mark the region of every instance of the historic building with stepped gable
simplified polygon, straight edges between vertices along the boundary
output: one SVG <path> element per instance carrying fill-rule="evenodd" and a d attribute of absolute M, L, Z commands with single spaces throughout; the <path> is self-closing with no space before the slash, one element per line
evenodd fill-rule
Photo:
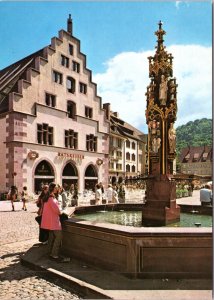
<path fill-rule="evenodd" d="M 106 117 L 105 111 L 102 107 L 101 99 L 97 94 L 97 85 L 91 81 L 91 71 L 86 68 L 86 56 L 80 52 L 80 41 L 72 35 L 72 20 L 70 14 L 66 30 L 60 30 L 58 36 L 51 39 L 51 44 L 0 71 L 0 124 L 1 128 L 0 143 L 0 167 L 1 171 L 0 178 L 0 192 L 6 192 L 12 185 L 16 185 L 20 191 L 25 184 L 30 192 L 40 191 L 42 184 L 54 181 L 59 184 L 68 183 L 77 183 L 79 192 L 93 188 L 96 182 L 102 181 L 106 187 L 108 180 L 109 127 L 109 121 Z"/>

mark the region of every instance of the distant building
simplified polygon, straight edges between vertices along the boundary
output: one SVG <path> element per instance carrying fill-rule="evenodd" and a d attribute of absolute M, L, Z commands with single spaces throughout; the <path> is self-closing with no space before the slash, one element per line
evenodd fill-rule
<path fill-rule="evenodd" d="M 110 104 L 107 103 L 102 106 L 106 109 L 107 118 L 110 120 L 109 159 L 109 181 L 112 183 L 118 182 L 122 182 L 126 178 L 131 178 L 140 175 L 145 175 L 147 172 L 146 151 L 147 139 L 147 135 L 137 129 L 131 125 L 120 118 L 118 113 L 110 111 Z"/>
<path fill-rule="evenodd" d="M 108 182 L 109 122 L 102 107 L 101 99 L 97 94 L 96 84 L 92 82 L 91 71 L 86 68 L 86 56 L 80 52 L 80 41 L 72 35 L 72 21 L 69 15 L 67 30 L 60 30 L 58 37 L 52 37 L 50 45 L 11 65 L 0 71 L 0 124 L 1 128 L 0 143 L 0 153 L 1 157 L 0 164 L 0 192 L 7 190 L 13 183 L 20 189 L 27 184 L 29 192 L 35 192 L 41 190 L 42 184 L 54 181 L 59 184 L 68 183 L 66 184 L 76 183 L 80 192 L 84 190 L 93 188 L 96 182 L 101 181 L 106 186 Z"/>
<path fill-rule="evenodd" d="M 212 163 L 213 159 L 212 152 L 212 147 L 210 146 L 204 146 L 194 147 L 191 146 L 184 148 L 181 150 L 180 159 L 181 169 L 181 173 L 185 174 L 206 175 L 212 175 Z"/>

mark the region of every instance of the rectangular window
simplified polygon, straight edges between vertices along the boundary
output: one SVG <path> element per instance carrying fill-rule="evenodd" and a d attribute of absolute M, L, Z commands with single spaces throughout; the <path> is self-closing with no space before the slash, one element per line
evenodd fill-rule
<path fill-rule="evenodd" d="M 69 54 L 72 55 L 73 55 L 73 45 L 71 44 L 69 44 Z"/>
<path fill-rule="evenodd" d="M 85 94 L 87 93 L 87 85 L 81 82 L 79 84 L 79 92 Z"/>
<path fill-rule="evenodd" d="M 56 96 L 48 93 L 46 93 L 45 96 L 45 102 L 47 106 L 54 107 L 56 106 Z"/>
<path fill-rule="evenodd" d="M 72 70 L 78 73 L 80 72 L 80 64 L 75 61 L 72 61 Z"/>
<path fill-rule="evenodd" d="M 69 58 L 63 55 L 61 55 L 61 65 L 65 67 L 69 68 Z"/>
<path fill-rule="evenodd" d="M 122 140 L 118 138 L 117 141 L 117 147 L 120 148 L 122 147 Z"/>
<path fill-rule="evenodd" d="M 92 113 L 93 111 L 91 107 L 89 107 L 85 106 L 85 117 L 90 118 L 91 119 L 93 115 Z"/>
<path fill-rule="evenodd" d="M 62 84 L 63 80 L 63 75 L 60 73 L 56 71 L 53 71 L 53 81 L 59 84 Z"/>
<path fill-rule="evenodd" d="M 86 147 L 87 151 L 91 151 L 96 152 L 97 150 L 97 137 L 96 137 L 92 134 L 90 135 L 86 135 Z"/>
<path fill-rule="evenodd" d="M 66 148 L 77 149 L 78 147 L 78 133 L 73 131 L 74 130 L 68 129 L 70 130 L 65 130 L 65 146 Z"/>
<path fill-rule="evenodd" d="M 122 170 L 122 164 L 118 164 L 117 162 L 116 167 L 117 170 Z"/>
<path fill-rule="evenodd" d="M 117 158 L 120 159 L 122 158 L 122 152 L 121 151 L 117 151 L 116 154 Z"/>
<path fill-rule="evenodd" d="M 110 135 L 109 144 L 112 148 L 113 146 L 113 139 Z"/>
<path fill-rule="evenodd" d="M 69 101 L 67 103 L 67 109 L 68 117 L 74 119 L 76 118 L 76 104 L 74 103 L 75 102 Z"/>
<path fill-rule="evenodd" d="M 114 163 L 112 162 L 109 163 L 109 168 L 112 169 L 114 169 Z"/>
<path fill-rule="evenodd" d="M 37 124 L 37 141 L 39 144 L 52 145 L 53 145 L 53 127 L 48 126 L 48 124 L 44 124 L 45 123 L 41 124 Z"/>

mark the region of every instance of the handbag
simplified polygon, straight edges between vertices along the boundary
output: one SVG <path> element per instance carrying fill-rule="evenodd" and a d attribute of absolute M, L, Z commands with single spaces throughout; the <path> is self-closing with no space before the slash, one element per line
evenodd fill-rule
<path fill-rule="evenodd" d="M 42 216 L 40 215 L 39 215 L 35 217 L 36 222 L 40 225 L 41 225 Z"/>
<path fill-rule="evenodd" d="M 62 223 L 66 220 L 68 220 L 68 215 L 66 213 L 62 213 L 61 215 L 60 213 L 60 222 Z"/>

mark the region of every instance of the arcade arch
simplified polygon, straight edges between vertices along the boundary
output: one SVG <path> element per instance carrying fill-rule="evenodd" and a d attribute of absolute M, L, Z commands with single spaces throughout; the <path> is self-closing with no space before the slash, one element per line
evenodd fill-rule
<path fill-rule="evenodd" d="M 64 167 L 63 171 L 62 172 L 62 185 L 63 187 L 65 183 L 66 184 L 70 186 L 72 184 L 77 184 L 78 186 L 78 172 L 76 167 L 72 162 L 68 162 Z"/>
<path fill-rule="evenodd" d="M 91 164 L 86 168 L 85 172 L 85 176 L 84 177 L 85 181 L 85 185 L 84 185 L 86 190 L 91 190 L 95 191 L 95 186 L 98 182 L 98 176 L 97 171 L 94 165 L 92 164 Z"/>
<path fill-rule="evenodd" d="M 42 160 L 42 161 L 38 163 L 37 167 L 35 168 L 34 177 L 34 187 L 35 193 L 39 193 L 42 189 L 42 187 L 44 184 L 48 184 L 54 181 L 55 179 L 54 169 L 53 168 L 50 163 L 46 160 Z"/>

